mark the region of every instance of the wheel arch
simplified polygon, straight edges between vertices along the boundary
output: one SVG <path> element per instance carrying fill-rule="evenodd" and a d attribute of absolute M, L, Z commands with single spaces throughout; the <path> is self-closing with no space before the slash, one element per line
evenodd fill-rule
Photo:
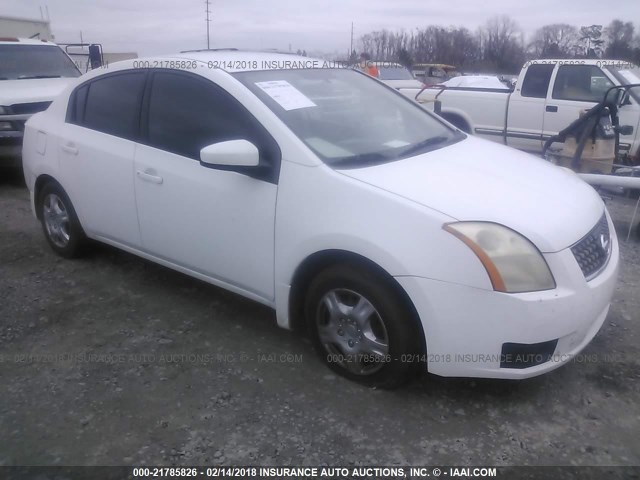
<path fill-rule="evenodd" d="M 369 271 L 385 282 L 387 286 L 397 293 L 407 309 L 412 315 L 416 325 L 420 329 L 421 349 L 426 353 L 426 340 L 421 320 L 413 302 L 403 287 L 380 265 L 364 256 L 350 251 L 337 249 L 329 249 L 316 252 L 305 258 L 297 267 L 292 277 L 288 303 L 289 325 L 292 330 L 305 330 L 304 311 L 304 304 L 307 291 L 313 279 L 323 270 L 330 266 L 338 264 L 345 264 Z"/>
<path fill-rule="evenodd" d="M 53 183 L 60 187 L 66 194 L 66 190 L 62 186 L 55 178 L 50 175 L 46 174 L 42 174 L 37 177 L 35 182 L 34 189 L 33 205 L 36 216 L 38 220 L 42 220 L 42 215 L 38 208 L 37 208 L 42 190 L 47 183 Z"/>
<path fill-rule="evenodd" d="M 464 112 L 460 110 L 456 109 L 449 109 L 443 108 L 440 116 L 445 120 L 452 124 L 464 132 L 469 134 L 473 134 L 473 124 L 469 116 Z"/>

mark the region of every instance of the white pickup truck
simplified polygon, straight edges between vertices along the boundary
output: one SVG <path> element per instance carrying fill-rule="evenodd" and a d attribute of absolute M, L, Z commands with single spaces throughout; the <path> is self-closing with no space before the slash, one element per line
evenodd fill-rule
<path fill-rule="evenodd" d="M 416 99 L 428 108 L 433 108 L 435 98 L 441 101 L 441 115 L 450 122 L 464 131 L 520 149 L 534 153 L 541 153 L 545 141 L 577 119 L 581 112 L 592 107 L 603 98 L 606 91 L 610 86 L 635 84 L 640 83 L 640 68 L 624 61 L 579 59 L 575 60 L 541 60 L 528 62 L 522 69 L 514 89 L 443 88 L 434 87 L 424 90 Z M 620 151 L 629 157 L 631 163 L 640 163 L 640 88 L 631 89 L 628 101 L 619 110 L 620 124 L 633 126 L 633 133 L 620 136 Z M 404 90 L 404 95 L 416 97 L 417 90 Z"/>
<path fill-rule="evenodd" d="M 25 121 L 33 114 L 46 109 L 54 98 L 64 89 L 73 78 L 80 76 L 80 72 L 70 58 L 59 46 L 44 40 L 9 38 L 0 38 L 0 167 L 16 167 L 20 165 L 23 134 Z"/>

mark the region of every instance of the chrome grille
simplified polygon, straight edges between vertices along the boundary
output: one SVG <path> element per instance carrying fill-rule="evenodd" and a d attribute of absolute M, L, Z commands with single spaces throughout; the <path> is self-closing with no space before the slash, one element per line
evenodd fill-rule
<path fill-rule="evenodd" d="M 607 264 L 611 251 L 611 238 L 608 223 L 604 213 L 600 220 L 591 231 L 571 248 L 571 250 L 579 265 L 586 279 L 590 280 L 596 276 Z"/>

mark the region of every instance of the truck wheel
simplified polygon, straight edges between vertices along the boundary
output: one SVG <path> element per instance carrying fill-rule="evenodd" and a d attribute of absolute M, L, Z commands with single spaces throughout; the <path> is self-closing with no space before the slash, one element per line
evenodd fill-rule
<path fill-rule="evenodd" d="M 69 198 L 62 188 L 54 183 L 47 183 L 39 194 L 38 212 L 46 239 L 52 249 L 61 256 L 67 258 L 73 258 L 80 255 L 86 242 L 86 237 Z"/>
<path fill-rule="evenodd" d="M 421 342 L 422 331 L 417 320 L 394 289 L 384 280 L 366 270 L 346 265 L 338 265 L 327 268 L 312 281 L 305 298 L 305 316 L 312 341 L 317 351 L 328 367 L 340 375 L 366 385 L 384 388 L 394 388 L 406 382 L 417 372 L 420 365 Z"/>

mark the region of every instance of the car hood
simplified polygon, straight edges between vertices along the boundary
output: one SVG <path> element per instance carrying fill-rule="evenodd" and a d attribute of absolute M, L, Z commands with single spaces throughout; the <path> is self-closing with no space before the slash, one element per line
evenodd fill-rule
<path fill-rule="evenodd" d="M 5 106 L 21 103 L 29 103 L 36 102 L 51 101 L 64 90 L 67 85 L 77 79 L 68 77 L 62 78 L 31 79 L 15 80 L 0 80 L 0 105 Z"/>
<path fill-rule="evenodd" d="M 356 169 L 341 169 L 340 173 L 398 195 L 462 221 L 491 221 L 507 226 L 527 237 L 543 252 L 556 252 L 571 246 L 589 232 L 603 214 L 604 204 L 596 191 L 572 172 L 553 165 L 540 158 L 485 140 L 469 137 L 458 143 L 421 155 L 380 165 Z"/>

